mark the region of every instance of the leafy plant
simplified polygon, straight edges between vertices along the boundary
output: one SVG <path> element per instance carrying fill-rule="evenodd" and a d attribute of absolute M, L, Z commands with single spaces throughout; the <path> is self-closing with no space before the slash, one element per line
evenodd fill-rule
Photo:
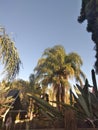
<path fill-rule="evenodd" d="M 9 91 L 9 87 L 0 87 L 0 117 L 2 117 L 5 112 L 6 114 L 6 110 L 11 108 L 12 106 L 9 105 L 15 100 L 10 96 L 6 97 L 6 96 Z"/>
<path fill-rule="evenodd" d="M 33 94 L 27 93 L 27 95 L 35 100 L 38 104 L 40 108 L 44 109 L 44 112 L 48 113 L 50 115 L 55 118 L 59 117 L 63 117 L 62 116 L 61 112 L 49 104 L 49 103 L 42 99 Z"/>
<path fill-rule="evenodd" d="M 8 34 L 6 34 L 5 29 L 6 28 L 0 27 L 0 33 L 3 33 L 1 34 L 0 35 L 0 60 L 3 65 L 4 65 L 4 69 L 3 74 L 5 74 L 5 79 L 8 80 L 13 80 L 19 72 L 21 61 L 19 57 L 18 51 L 17 50 L 15 46 L 14 45 L 14 41 L 10 38 Z"/>
<path fill-rule="evenodd" d="M 74 93 L 71 89 L 70 92 L 70 100 L 71 104 L 67 104 L 62 102 L 55 101 L 51 101 L 54 103 L 59 104 L 60 107 L 61 105 L 61 109 L 59 110 L 56 108 L 50 105 L 50 104 L 39 97 L 38 97 L 34 94 L 32 94 L 28 93 L 29 98 L 30 97 L 38 103 L 38 105 L 41 109 L 42 114 L 43 114 L 47 117 L 52 119 L 65 120 L 65 125 L 68 118 L 69 122 L 71 122 L 71 121 L 76 123 L 75 119 L 76 120 L 78 121 L 80 120 L 84 122 L 85 123 L 89 122 L 91 125 L 91 127 L 96 127 L 96 123 L 98 120 L 98 99 L 97 95 L 98 93 L 96 79 L 94 70 L 91 71 L 92 76 L 93 86 L 90 85 L 87 79 L 86 79 L 84 87 L 77 84 L 74 87 Z M 92 87 L 93 92 L 90 92 L 89 87 Z M 76 129 L 76 125 L 77 124 L 73 125 Z M 68 126 L 66 126 L 67 129 L 69 125 L 68 123 Z M 73 116 L 71 117 L 69 119 L 69 116 Z M 74 120 L 72 120 L 73 118 L 74 116 Z"/>
<path fill-rule="evenodd" d="M 95 73 L 93 69 L 92 72 L 92 78 L 94 86 L 90 86 L 88 82 L 88 80 L 86 80 L 83 90 L 81 87 L 82 86 L 77 85 L 75 86 L 75 91 L 77 95 L 77 97 L 74 93 L 74 92 L 71 91 L 72 95 L 74 96 L 74 100 L 77 102 L 74 103 L 74 107 L 77 108 L 77 111 L 82 113 L 81 117 L 83 121 L 84 120 L 87 120 L 91 123 L 93 127 L 95 126 L 94 123 L 97 119 L 98 121 L 98 98 L 97 96 L 98 92 L 96 84 Z M 93 87 L 91 88 L 95 91 L 91 92 L 89 91 L 89 87 Z M 78 93 L 76 90 L 76 89 L 78 89 Z"/>

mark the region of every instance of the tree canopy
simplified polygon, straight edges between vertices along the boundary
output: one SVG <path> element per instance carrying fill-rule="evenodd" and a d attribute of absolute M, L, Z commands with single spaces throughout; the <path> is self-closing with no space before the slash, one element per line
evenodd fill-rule
<path fill-rule="evenodd" d="M 52 84 L 54 88 L 54 92 L 56 92 L 57 96 L 57 100 L 65 101 L 64 100 L 65 89 L 66 87 L 66 91 L 69 87 L 69 83 L 68 79 L 71 77 L 75 77 L 77 81 L 78 80 L 82 85 L 81 75 L 83 79 L 85 76 L 81 69 L 82 64 L 82 60 L 80 56 L 76 53 L 73 52 L 69 54 L 66 54 L 64 47 L 60 45 L 53 46 L 55 47 L 45 49 L 45 50 L 42 56 L 39 60 L 37 66 L 35 67 L 36 77 L 36 82 L 42 85 L 43 86 L 49 86 L 47 85 Z"/>
<path fill-rule="evenodd" d="M 98 73 L 98 0 L 82 0 L 81 8 L 80 12 L 80 16 L 78 18 L 78 22 L 82 23 L 83 21 L 87 20 L 87 31 L 92 33 L 92 40 L 94 41 L 95 45 L 94 50 L 95 48 L 96 53 L 95 58 L 96 58 L 95 65 L 94 64 L 97 75 Z"/>

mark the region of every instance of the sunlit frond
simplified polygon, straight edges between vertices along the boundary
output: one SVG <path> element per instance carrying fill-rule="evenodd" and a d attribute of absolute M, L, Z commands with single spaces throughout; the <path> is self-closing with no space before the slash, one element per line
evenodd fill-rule
<path fill-rule="evenodd" d="M 58 45 L 51 48 L 46 48 L 42 56 L 39 60 L 37 66 L 35 67 L 36 75 L 36 82 L 38 82 L 42 85 L 40 86 L 46 85 L 48 87 L 49 84 L 53 84 L 55 90 L 59 95 L 61 94 L 62 99 L 59 99 L 64 101 L 65 88 L 66 90 L 68 90 L 68 87 L 70 87 L 68 79 L 72 77 L 74 77 L 78 80 L 80 81 L 80 72 L 82 76 L 84 76 L 80 68 L 82 65 L 82 60 L 80 56 L 76 53 L 72 52 L 67 55 L 63 46 L 59 45 Z M 57 97 L 58 99 L 58 96 Z"/>
<path fill-rule="evenodd" d="M 18 51 L 17 50 L 15 46 L 13 45 L 15 44 L 14 41 L 12 41 L 10 37 L 6 34 L 4 34 L 0 36 L 0 60 L 2 64 L 3 65 L 4 65 L 3 75 L 4 73 L 5 75 L 5 79 L 10 80 L 14 79 L 19 72 L 21 61 L 19 57 Z"/>

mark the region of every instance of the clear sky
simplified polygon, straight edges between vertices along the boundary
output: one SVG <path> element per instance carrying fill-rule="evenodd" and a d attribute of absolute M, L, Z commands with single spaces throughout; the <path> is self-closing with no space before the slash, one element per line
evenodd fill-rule
<path fill-rule="evenodd" d="M 2 25 L 6 28 L 6 32 L 14 39 L 16 48 L 17 48 L 20 56 L 20 58 L 23 64 L 23 69 L 22 66 L 18 77 L 25 80 L 28 80 L 30 74 L 33 73 L 33 69 L 37 64 L 38 60 L 41 56 L 44 50 L 49 47 L 53 47 L 55 45 L 59 44 L 63 45 L 65 49 L 67 54 L 71 52 L 75 52 L 79 54 L 83 60 L 83 64 L 82 68 L 81 68 L 86 75 L 90 83 L 92 83 L 91 78 L 91 70 L 93 67 L 95 61 L 95 57 L 94 44 L 92 40 L 91 42 L 91 34 L 86 31 L 86 21 L 82 24 L 77 23 L 77 19 L 80 13 L 81 4 L 81 0 L 0 0 L 0 25 Z"/>

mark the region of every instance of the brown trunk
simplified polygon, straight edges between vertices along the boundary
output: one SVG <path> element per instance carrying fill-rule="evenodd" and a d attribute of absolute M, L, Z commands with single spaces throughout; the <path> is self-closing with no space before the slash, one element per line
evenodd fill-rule
<path fill-rule="evenodd" d="M 64 86 L 61 86 L 61 90 L 62 88 L 61 93 L 61 102 L 63 102 L 64 104 L 65 100 L 65 91 Z"/>
<path fill-rule="evenodd" d="M 66 108 L 64 118 L 65 126 L 65 130 L 77 130 L 77 124 L 74 111 L 70 109 L 67 110 Z"/>
<path fill-rule="evenodd" d="M 58 84 L 57 88 L 58 86 L 56 96 L 56 101 L 58 102 L 57 105 L 57 106 L 60 111 L 60 103 L 59 105 L 60 99 L 60 86 Z"/>

